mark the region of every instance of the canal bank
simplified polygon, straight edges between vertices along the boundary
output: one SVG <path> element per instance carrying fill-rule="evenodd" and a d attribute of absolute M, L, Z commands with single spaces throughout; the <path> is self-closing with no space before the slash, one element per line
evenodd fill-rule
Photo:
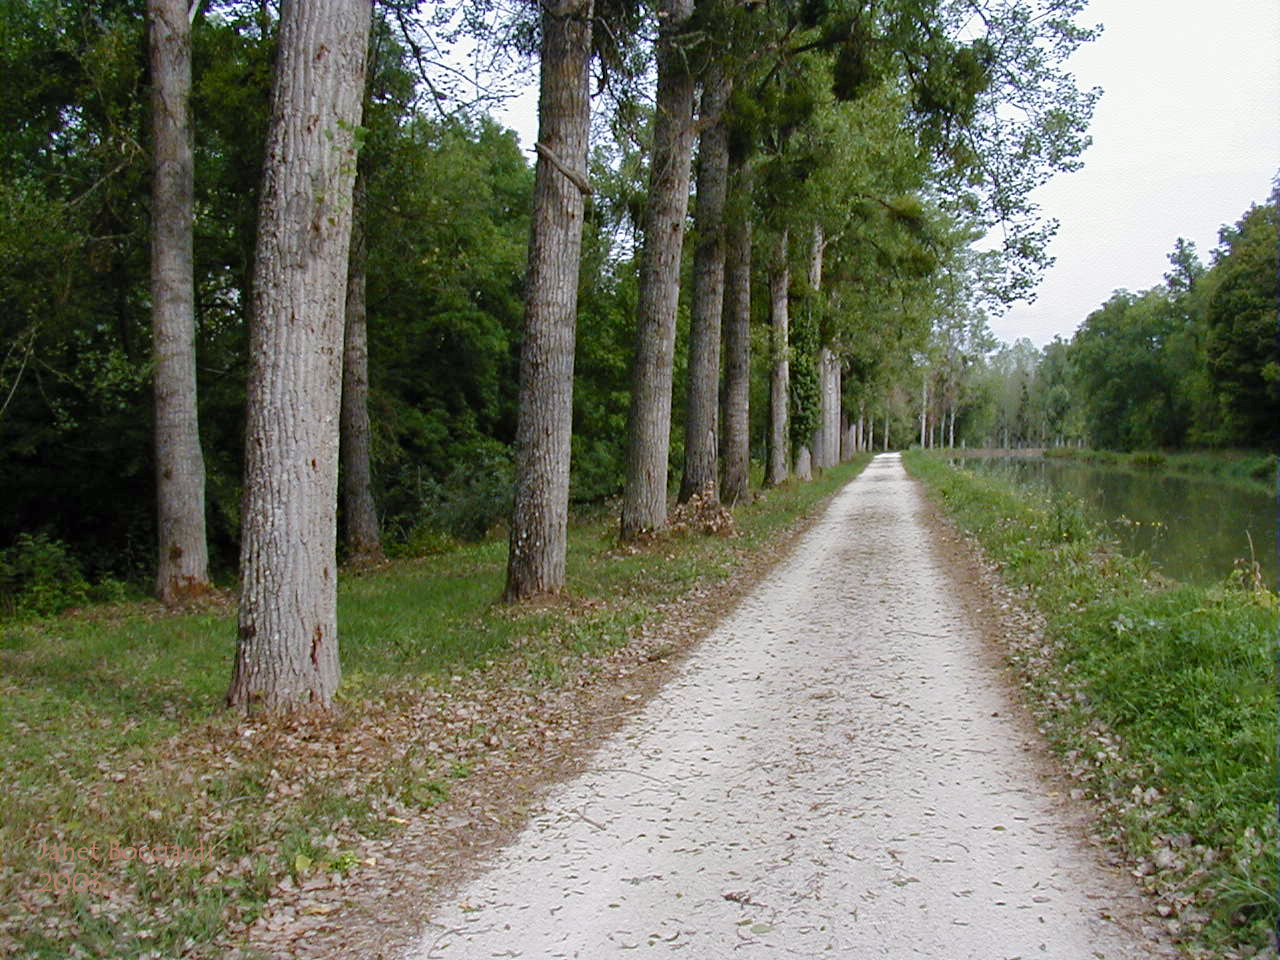
<path fill-rule="evenodd" d="M 992 455 L 954 458 L 956 466 L 1037 492 L 1043 492 L 1080 503 L 1088 519 L 1104 524 L 1104 536 L 1128 556 L 1148 556 L 1165 576 L 1187 583 L 1205 585 L 1220 581 L 1241 566 L 1257 563 L 1262 580 L 1274 588 L 1280 578 L 1280 563 L 1277 558 L 1277 512 L 1275 496 L 1262 485 L 1214 476 L 1173 473 L 1158 469 L 1135 469 L 1112 463 L 1061 457 Z"/>
<path fill-rule="evenodd" d="M 950 467 L 941 457 L 912 453 L 905 458 L 912 472 L 926 480 L 952 519 L 980 543 L 992 566 L 1038 622 L 1012 658 L 1042 726 L 1078 783 L 1081 794 L 1093 797 L 1104 811 L 1106 828 L 1155 898 L 1170 930 L 1201 958 L 1275 957 L 1272 936 L 1276 921 L 1275 704 L 1274 661 L 1278 622 L 1276 594 L 1243 575 L 1201 587 L 1175 583 L 1153 573 L 1151 565 L 1119 554 L 1064 498 L 1039 496 L 1000 477 Z"/>

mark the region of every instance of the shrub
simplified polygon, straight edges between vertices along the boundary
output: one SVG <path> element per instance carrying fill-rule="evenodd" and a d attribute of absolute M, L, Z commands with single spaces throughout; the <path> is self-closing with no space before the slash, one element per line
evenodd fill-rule
<path fill-rule="evenodd" d="M 417 483 L 418 510 L 405 542 L 437 543 L 440 539 L 427 534 L 443 535 L 460 540 L 479 541 L 494 527 L 509 520 L 513 504 L 514 470 L 509 453 L 505 449 L 481 448 L 472 456 L 459 463 L 441 480 L 425 478 Z"/>
<path fill-rule="evenodd" d="M 1136 452 L 1131 455 L 1130 462 L 1134 467 L 1153 470 L 1161 468 L 1165 466 L 1167 462 L 1167 458 L 1164 454 L 1157 452 Z"/>
<path fill-rule="evenodd" d="M 67 545 L 44 534 L 24 534 L 19 535 L 13 545 L 0 552 L 0 614 L 9 616 L 29 614 L 52 615 L 89 600 L 89 587 L 79 562 L 71 553 Z"/>

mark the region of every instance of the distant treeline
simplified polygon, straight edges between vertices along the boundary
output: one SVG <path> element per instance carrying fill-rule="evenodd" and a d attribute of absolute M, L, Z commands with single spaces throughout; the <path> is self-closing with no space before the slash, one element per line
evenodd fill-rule
<path fill-rule="evenodd" d="M 1274 448 L 1280 421 L 1280 341 L 1277 204 L 1279 189 L 1268 203 L 1251 207 L 1235 225 L 1224 227 L 1208 268 L 1199 259 L 1193 244 L 1180 239 L 1170 258 L 1172 269 L 1162 284 L 1137 295 L 1121 289 L 1087 319 L 1070 343 L 1069 356 L 1074 382 L 1073 399 L 1085 434 L 1094 445 L 1119 450 L 1196 447 Z"/>
<path fill-rule="evenodd" d="M 1139 293 L 1119 289 L 1087 318 L 1069 342 L 1058 338 L 1039 350 L 1027 339 L 992 350 L 993 343 L 970 334 L 967 340 L 948 339 L 945 327 L 937 330 L 931 366 L 929 422 L 945 425 L 953 414 L 955 445 L 1013 447 L 1085 446 L 1116 451 L 1222 448 L 1275 451 L 1280 420 L 1280 252 L 1277 207 L 1279 186 L 1268 202 L 1251 206 L 1236 223 L 1221 228 L 1219 245 L 1203 264 L 1193 243 L 1179 239 L 1169 257 L 1171 269 L 1161 284 Z M 933 443 L 942 447 L 951 437 L 933 434 Z"/>

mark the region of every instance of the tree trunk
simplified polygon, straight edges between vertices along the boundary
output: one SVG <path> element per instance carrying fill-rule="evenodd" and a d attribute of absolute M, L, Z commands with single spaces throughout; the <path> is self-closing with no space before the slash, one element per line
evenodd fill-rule
<path fill-rule="evenodd" d="M 590 110 L 589 81 L 593 0 L 570 0 L 544 5 L 542 35 L 538 154 L 524 334 L 522 346 L 515 462 L 516 484 L 504 597 L 510 602 L 563 589 L 565 580 L 572 417 L 572 395 L 578 286 L 581 250 Z"/>
<path fill-rule="evenodd" d="M 682 34 L 693 11 L 693 0 L 663 0 L 658 9 L 660 27 L 657 45 L 657 94 L 648 206 L 645 215 L 632 391 L 630 408 L 627 464 L 620 532 L 623 540 L 632 540 L 665 526 L 674 350 L 684 228 L 688 203 L 691 157 L 695 131 L 693 111 L 696 88 Z"/>
<path fill-rule="evenodd" d="M 193 152 L 190 120 L 191 42 L 186 0 L 149 0 L 153 124 L 154 128 L 151 285 L 152 301 L 158 559 L 156 593 L 168 605 L 205 593 L 210 589 L 205 518 L 205 472 L 199 437 L 195 353 L 193 254 Z"/>
<path fill-rule="evenodd" d="M 336 508 L 344 302 L 348 270 L 352 199 L 370 16 L 368 0 L 312 0 L 283 4 L 259 213 L 247 396 L 245 477 L 242 527 L 239 638 L 227 705 L 247 711 L 281 712 L 330 705 L 340 678 L 336 616 Z"/>
<path fill-rule="evenodd" d="M 927 379 L 923 382 L 922 391 L 922 403 L 920 417 L 920 445 L 922 449 L 926 449 L 926 442 L 927 438 L 926 431 L 927 418 L 928 396 L 928 384 Z"/>
<path fill-rule="evenodd" d="M 806 481 L 812 480 L 813 476 L 813 464 L 811 451 L 807 445 L 802 445 L 798 451 L 795 460 L 794 475 L 797 480 Z"/>
<path fill-rule="evenodd" d="M 731 91 L 731 81 L 717 63 L 708 68 L 700 108 L 701 122 L 706 125 L 700 139 L 696 190 L 697 202 L 695 221 L 698 241 L 694 257 L 693 296 L 690 336 L 684 470 L 678 499 L 684 503 L 696 494 L 708 494 L 717 501 L 717 423 L 722 311 L 724 299 L 726 253 L 724 222 L 728 176 L 728 130 L 722 117 Z"/>
<path fill-rule="evenodd" d="M 833 351 L 828 350 L 830 369 L 830 399 L 827 409 L 827 466 L 836 466 L 840 461 L 840 433 L 842 414 L 842 367 L 840 359 Z"/>
<path fill-rule="evenodd" d="M 364 223 L 366 210 L 363 178 L 358 176 L 353 195 L 353 216 L 345 310 L 340 445 L 345 542 L 348 560 L 357 564 L 375 563 L 383 559 L 379 524 L 372 492 L 370 457 L 370 425 L 368 413 L 368 369 L 366 283 L 367 250 Z"/>
<path fill-rule="evenodd" d="M 884 416 L 883 444 L 882 451 L 887 452 L 889 448 L 889 415 L 887 409 Z"/>
<path fill-rule="evenodd" d="M 819 393 L 819 407 L 817 423 L 812 440 L 812 453 L 813 467 L 826 468 L 835 464 L 831 454 L 833 440 L 832 417 L 835 407 L 831 393 L 832 385 L 831 375 L 834 358 L 829 346 L 823 345 L 819 350 L 817 361 Z M 822 225 L 815 222 L 812 237 L 809 270 L 809 284 L 812 294 L 815 298 L 820 294 L 822 287 L 824 256 L 827 243 Z"/>
<path fill-rule="evenodd" d="M 829 467 L 826 454 L 828 446 L 828 423 L 830 350 L 824 346 L 819 349 L 816 360 L 818 387 L 818 414 L 810 445 L 812 453 L 812 465 L 817 468 Z"/>
<path fill-rule="evenodd" d="M 727 212 L 724 319 L 725 375 L 724 472 L 722 500 L 731 505 L 745 499 L 749 489 L 750 443 L 749 431 L 752 228 L 748 199 L 751 192 L 750 173 L 745 163 L 737 164 L 732 177 L 734 201 Z"/>
<path fill-rule="evenodd" d="M 790 279 L 788 251 L 788 234 L 784 228 L 778 242 L 774 263 L 770 267 L 769 276 L 772 359 L 770 410 L 769 458 L 766 485 L 775 486 L 785 482 L 789 475 L 790 449 L 789 418 L 790 388 L 789 361 L 789 325 L 788 302 Z"/>

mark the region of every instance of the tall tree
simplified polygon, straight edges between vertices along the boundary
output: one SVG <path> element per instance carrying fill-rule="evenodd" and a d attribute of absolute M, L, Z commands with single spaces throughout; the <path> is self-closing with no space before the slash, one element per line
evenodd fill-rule
<path fill-rule="evenodd" d="M 190 113 L 191 81 L 191 34 L 187 0 L 148 0 L 152 78 L 153 152 L 151 277 L 158 555 L 156 590 L 160 600 L 171 604 L 210 590 L 205 522 L 205 471 L 199 436 L 195 354 L 193 238 L 194 165 Z"/>
<path fill-rule="evenodd" d="M 358 174 L 353 192 L 353 210 L 345 309 L 340 426 L 340 448 L 345 544 L 348 562 L 359 564 L 375 563 L 382 558 L 380 528 L 372 490 L 370 422 L 368 412 L 369 381 L 368 377 L 367 286 L 366 192 L 363 175 Z"/>
<path fill-rule="evenodd" d="M 688 396 L 686 415 L 684 468 L 679 498 L 682 503 L 701 493 L 717 501 L 718 405 L 722 316 L 725 288 L 726 246 L 724 224 L 729 168 L 729 135 L 725 115 L 733 81 L 721 64 L 713 62 L 706 71 L 700 107 L 700 122 L 703 128 L 700 138 L 697 167 L 695 224 L 697 241 L 694 257 L 692 311 L 689 339 Z"/>
<path fill-rule="evenodd" d="M 1279 298 L 1277 267 L 1280 226 L 1280 185 L 1267 203 L 1251 207 L 1236 225 L 1221 229 L 1222 252 L 1213 270 L 1215 286 L 1207 308 L 1206 358 L 1225 443 L 1274 448 L 1280 419 L 1280 340 L 1277 336 L 1276 305 Z"/>
<path fill-rule="evenodd" d="M 733 199 L 726 212 L 723 323 L 725 362 L 725 378 L 724 421 L 722 430 L 724 473 L 721 495 L 724 502 L 731 505 L 745 498 L 748 492 L 750 455 L 750 349 L 752 226 L 750 206 L 751 174 L 745 158 L 735 158 L 731 160 L 730 189 Z"/>
<path fill-rule="evenodd" d="M 572 416 L 572 394 L 579 268 L 581 259 L 584 196 L 591 191 L 585 177 L 590 113 L 589 72 L 592 48 L 592 0 L 566 0 L 543 5 L 538 154 L 525 326 L 520 365 L 519 414 L 516 442 L 516 482 L 505 596 L 510 601 L 562 589 L 565 579 Z"/>
<path fill-rule="evenodd" d="M 788 244 L 788 232 L 785 228 L 779 235 L 773 261 L 769 267 L 769 277 L 771 340 L 771 377 L 770 384 L 769 457 L 765 482 L 772 487 L 786 481 L 790 475 L 791 449 L 791 436 L 789 426 L 790 393 L 789 331 L 790 266 Z"/>
<path fill-rule="evenodd" d="M 665 526 L 675 336 L 685 221 L 687 214 L 692 151 L 695 134 L 694 111 L 696 80 L 692 66 L 688 28 L 694 5 L 693 0 L 663 0 L 658 9 L 657 87 L 649 197 L 645 213 L 633 382 L 629 420 L 627 470 L 620 533 L 627 541 Z"/>
<path fill-rule="evenodd" d="M 330 705 L 340 678 L 336 612 L 336 505 L 344 303 L 347 280 L 352 204 L 370 17 L 368 0 L 295 0 L 283 4 L 259 217 L 254 273 L 247 411 L 238 644 L 227 705 L 247 711 L 281 712 Z"/>

